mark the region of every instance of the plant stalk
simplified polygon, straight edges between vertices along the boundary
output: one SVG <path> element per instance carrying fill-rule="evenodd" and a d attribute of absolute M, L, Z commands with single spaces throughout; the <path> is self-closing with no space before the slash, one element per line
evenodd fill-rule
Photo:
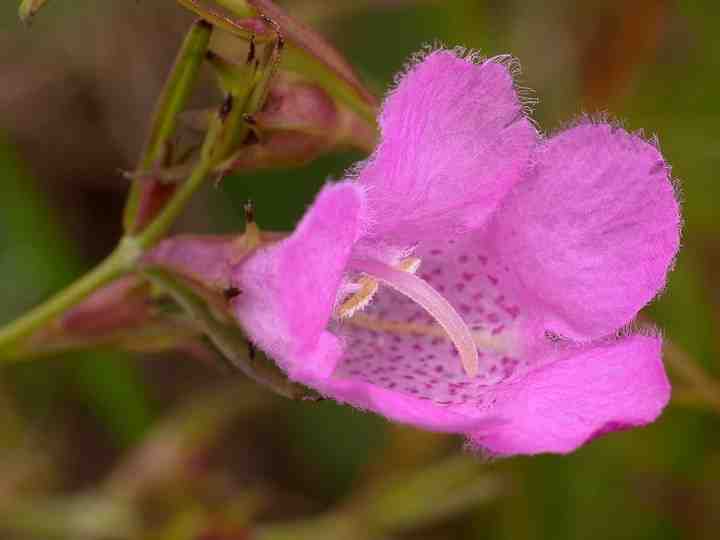
<path fill-rule="evenodd" d="M 50 320 L 77 304 L 97 289 L 129 271 L 141 255 L 142 251 L 134 240 L 126 238 L 121 241 L 116 249 L 102 262 L 94 269 L 65 289 L 49 299 L 49 300 L 8 325 L 0 329 L 0 362 L 11 357 L 12 348 L 19 342 L 28 337 Z"/>

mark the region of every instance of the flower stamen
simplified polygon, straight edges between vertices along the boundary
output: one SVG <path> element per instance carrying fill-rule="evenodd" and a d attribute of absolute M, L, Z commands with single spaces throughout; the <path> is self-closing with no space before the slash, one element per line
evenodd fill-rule
<path fill-rule="evenodd" d="M 347 318 L 351 317 L 359 310 L 365 307 L 370 301 L 377 291 L 379 286 L 377 281 L 368 277 L 361 277 L 358 281 L 359 290 L 349 298 L 338 308 L 337 313 L 338 318 Z"/>
<path fill-rule="evenodd" d="M 377 281 L 369 277 L 365 276 L 358 280 L 357 285 L 360 289 L 349 298 L 338 308 L 337 313 L 338 318 L 349 318 L 362 309 L 367 306 L 376 293 L 379 286 Z M 420 266 L 421 260 L 415 257 L 410 257 L 401 261 L 396 267 L 403 272 L 415 273 Z"/>
<path fill-rule="evenodd" d="M 413 274 L 389 266 L 381 262 L 369 260 L 363 260 L 353 263 L 354 268 L 365 273 L 370 277 L 382 282 L 409 298 L 419 305 L 434 318 L 457 349 L 464 369 L 468 376 L 476 376 L 479 372 L 479 361 L 477 348 L 471 331 L 458 313 L 446 299 L 426 282 Z"/>

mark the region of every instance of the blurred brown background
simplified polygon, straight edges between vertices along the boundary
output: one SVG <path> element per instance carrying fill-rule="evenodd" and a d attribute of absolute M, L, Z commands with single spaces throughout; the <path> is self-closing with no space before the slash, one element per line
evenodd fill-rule
<path fill-rule="evenodd" d="M 74 514 L 64 504 L 83 493 L 81 512 L 118 525 L 87 537 L 103 537 L 112 529 L 122 539 L 126 526 L 141 538 L 241 538 L 239 531 L 209 537 L 213 524 L 229 519 L 222 512 L 232 507 L 233 520 L 278 520 L 330 511 L 393 472 L 415 469 L 459 447 L 462 441 L 394 427 L 377 418 L 331 404 L 286 403 L 248 385 L 224 394 L 216 389 L 228 378 L 212 366 L 179 353 L 142 358 L 111 351 L 89 351 L 1 369 L 0 376 L 0 520 L 31 537 L 32 523 L 45 522 L 56 534 Z M 656 134 L 683 188 L 685 222 L 683 251 L 666 292 L 649 312 L 668 336 L 713 374 L 719 375 L 720 233 L 716 172 L 720 167 L 720 4 L 711 0 L 675 1 L 365 0 L 289 0 L 282 3 L 291 14 L 314 25 L 346 54 L 372 90 L 381 94 L 411 53 L 436 40 L 481 50 L 486 55 L 513 53 L 524 66 L 521 82 L 537 93 L 536 117 L 546 133 L 556 130 L 581 112 L 606 111 L 632 128 Z M 9 320 L 71 280 L 110 250 L 121 233 L 120 216 L 128 184 L 117 171 L 134 167 L 153 104 L 191 17 L 170 0 L 53 0 L 28 30 L 17 21 L 15 2 L 6 0 L 0 7 L 0 232 L 0 321 Z M 490 474 L 500 474 L 504 486 L 457 515 L 396 533 L 408 538 L 715 539 L 720 531 L 720 413 L 676 395 L 677 400 L 653 427 L 600 439 L 568 457 L 519 458 L 483 465 Z M 324 158 L 303 169 L 230 177 L 218 188 L 207 186 L 177 228 L 199 232 L 235 230 L 242 225 L 242 202 L 254 198 L 260 225 L 272 229 L 290 228 L 327 177 L 338 177 L 360 155 L 346 154 Z M 172 416 L 192 422 L 182 411 L 192 397 L 203 404 L 187 410 L 210 410 L 198 423 L 208 427 L 182 460 L 151 488 L 165 494 L 139 525 L 87 491 L 123 475 L 154 478 L 145 468 L 139 473 L 127 461 Z M 198 528 L 189 525 L 192 516 L 204 516 Z M 199 102 L 216 98 L 210 86 Z M 28 500 L 22 511 L 8 503 Z"/>

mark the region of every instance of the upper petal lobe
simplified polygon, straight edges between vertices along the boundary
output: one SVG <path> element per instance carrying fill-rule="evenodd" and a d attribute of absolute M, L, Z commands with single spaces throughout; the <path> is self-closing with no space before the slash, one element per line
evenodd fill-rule
<path fill-rule="evenodd" d="M 368 203 L 373 219 L 373 238 L 392 244 L 405 245 L 431 238 L 442 238 L 483 224 L 514 184 L 518 181 L 537 138 L 536 130 L 524 114 L 523 106 L 516 92 L 511 74 L 505 64 L 490 59 L 477 63 L 449 51 L 435 51 L 409 70 L 386 100 L 380 119 L 382 135 L 378 149 L 358 172 L 358 181 L 368 188 Z"/>
<path fill-rule="evenodd" d="M 679 207 L 666 163 L 655 146 L 614 126 L 586 122 L 555 136 L 538 148 L 534 172 L 514 190 L 496 217 L 493 233 L 496 254 L 517 278 L 519 294 L 527 308 L 543 321 L 547 329 L 574 339 L 589 340 L 609 334 L 631 321 L 639 310 L 664 287 L 667 273 L 679 247 L 680 221 Z"/>

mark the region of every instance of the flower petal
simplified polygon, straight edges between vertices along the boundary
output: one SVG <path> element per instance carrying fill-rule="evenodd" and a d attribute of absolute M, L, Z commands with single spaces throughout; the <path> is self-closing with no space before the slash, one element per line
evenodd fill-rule
<path fill-rule="evenodd" d="M 680 216 L 668 166 L 655 146 L 614 126 L 585 122 L 555 136 L 538 148 L 534 173 L 516 187 L 497 216 L 493 233 L 496 253 L 517 279 L 520 300 L 524 308 L 534 312 L 548 330 L 579 340 L 589 340 L 609 334 L 631 321 L 638 311 L 664 287 L 667 273 L 679 246 Z"/>
<path fill-rule="evenodd" d="M 233 269 L 233 285 L 242 292 L 233 303 L 234 314 L 252 340 L 293 377 L 296 372 L 307 370 L 312 373 L 330 375 L 340 354 L 340 346 L 336 337 L 326 331 L 351 250 L 363 227 L 364 189 L 352 183 L 347 182 L 325 187 L 292 235 L 283 241 L 263 248 Z"/>
<path fill-rule="evenodd" d="M 648 424 L 658 417 L 670 398 L 670 388 L 661 359 L 661 340 L 657 337 L 633 335 L 612 343 L 590 346 L 581 351 L 527 373 L 525 377 L 498 388 L 493 412 L 503 418 L 505 422 L 487 430 L 479 430 L 472 435 L 473 442 L 498 455 L 551 453 L 568 453 L 597 436 L 609 432 Z"/>
<path fill-rule="evenodd" d="M 470 58 L 459 57 L 451 51 L 441 50 L 432 53 L 409 70 L 386 100 L 380 120 L 382 131 L 381 143 L 374 154 L 358 172 L 358 181 L 368 188 L 368 206 L 373 218 L 372 241 L 381 240 L 389 244 L 406 245 L 431 238 L 446 238 L 460 231 L 483 224 L 512 186 L 518 181 L 537 138 L 537 133 L 525 115 L 507 64 L 491 59 L 476 63 Z"/>
<path fill-rule="evenodd" d="M 355 378 L 334 377 L 330 378 L 319 378 L 305 377 L 301 381 L 325 395 L 342 403 L 346 403 L 363 410 L 367 410 L 381 415 L 392 421 L 403 423 L 431 431 L 450 433 L 469 433 L 479 430 L 488 431 L 497 427 L 502 420 L 479 409 L 475 415 L 467 415 L 462 407 L 442 406 L 430 400 L 425 400 L 409 394 L 392 390 Z"/>

